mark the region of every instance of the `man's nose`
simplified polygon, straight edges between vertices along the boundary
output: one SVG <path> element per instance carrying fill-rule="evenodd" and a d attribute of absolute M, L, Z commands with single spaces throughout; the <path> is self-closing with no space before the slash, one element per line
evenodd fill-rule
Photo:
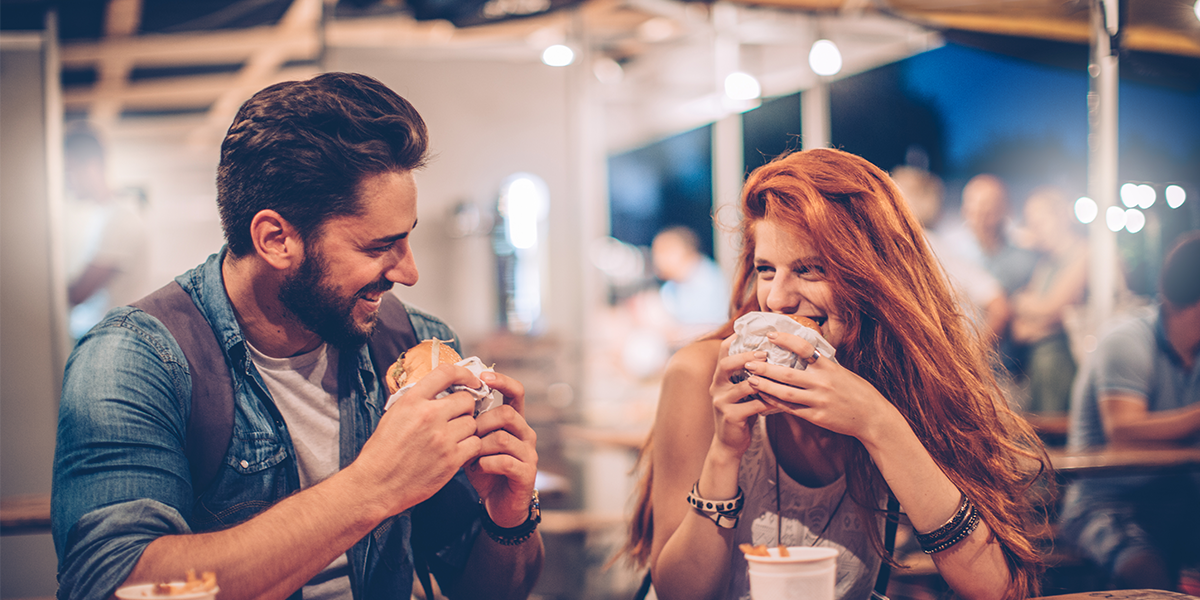
<path fill-rule="evenodd" d="M 414 257 L 406 246 L 400 253 L 390 269 L 385 274 L 388 280 L 397 283 L 407 286 L 413 286 L 418 280 L 419 275 Z"/>

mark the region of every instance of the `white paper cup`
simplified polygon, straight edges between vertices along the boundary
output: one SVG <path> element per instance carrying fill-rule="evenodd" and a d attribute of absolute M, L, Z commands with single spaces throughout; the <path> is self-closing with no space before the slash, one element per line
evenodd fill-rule
<path fill-rule="evenodd" d="M 116 597 L 121 600 L 167 599 L 176 600 L 215 600 L 220 589 L 215 587 L 210 590 L 168 595 L 154 593 L 155 584 L 139 584 L 118 589 L 115 593 Z M 185 582 L 171 582 L 171 586 L 183 587 Z"/>
<path fill-rule="evenodd" d="M 752 600 L 833 600 L 836 580 L 836 559 L 839 551 L 833 548 L 793 546 L 787 548 L 789 556 L 780 558 L 778 548 L 768 548 L 769 556 L 746 555 L 751 596 Z"/>

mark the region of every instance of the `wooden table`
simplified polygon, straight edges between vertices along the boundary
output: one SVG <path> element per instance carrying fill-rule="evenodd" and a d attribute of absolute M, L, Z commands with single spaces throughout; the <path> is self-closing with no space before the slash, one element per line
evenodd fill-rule
<path fill-rule="evenodd" d="M 0 499 L 0 535 L 35 534 L 49 533 L 51 529 L 50 508 L 50 494 L 45 494 L 31 495 L 11 496 Z"/>
<path fill-rule="evenodd" d="M 1035 598 L 1030 600 L 1157 600 L 1200 600 L 1195 596 L 1176 592 L 1147 589 L 1123 590 L 1085 592 Z"/>
<path fill-rule="evenodd" d="M 1168 448 L 1164 447 L 1126 448 L 1117 447 L 1083 452 L 1071 452 L 1060 449 L 1049 450 L 1049 457 L 1054 468 L 1060 477 L 1099 476 L 1181 472 L 1200 470 L 1200 448 Z"/>

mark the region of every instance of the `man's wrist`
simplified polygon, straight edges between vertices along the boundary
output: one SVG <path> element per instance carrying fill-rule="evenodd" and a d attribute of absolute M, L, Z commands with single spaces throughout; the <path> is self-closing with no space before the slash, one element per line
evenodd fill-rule
<path fill-rule="evenodd" d="M 485 532 L 493 541 L 501 545 L 512 546 L 522 544 L 531 538 L 541 520 L 540 500 L 536 487 L 532 492 L 526 520 L 522 523 L 513 527 L 502 527 L 494 522 L 488 512 L 485 504 L 481 499 L 480 506 L 482 525 Z"/>

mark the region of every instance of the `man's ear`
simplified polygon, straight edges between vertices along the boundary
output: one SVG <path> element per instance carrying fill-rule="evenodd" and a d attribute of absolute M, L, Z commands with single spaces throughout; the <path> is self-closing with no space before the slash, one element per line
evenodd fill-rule
<path fill-rule="evenodd" d="M 304 246 L 298 231 L 292 224 L 275 211 L 267 209 L 260 211 L 253 217 L 250 227 L 251 238 L 257 254 L 272 267 L 281 270 L 287 270 L 300 264 L 304 255 Z"/>

